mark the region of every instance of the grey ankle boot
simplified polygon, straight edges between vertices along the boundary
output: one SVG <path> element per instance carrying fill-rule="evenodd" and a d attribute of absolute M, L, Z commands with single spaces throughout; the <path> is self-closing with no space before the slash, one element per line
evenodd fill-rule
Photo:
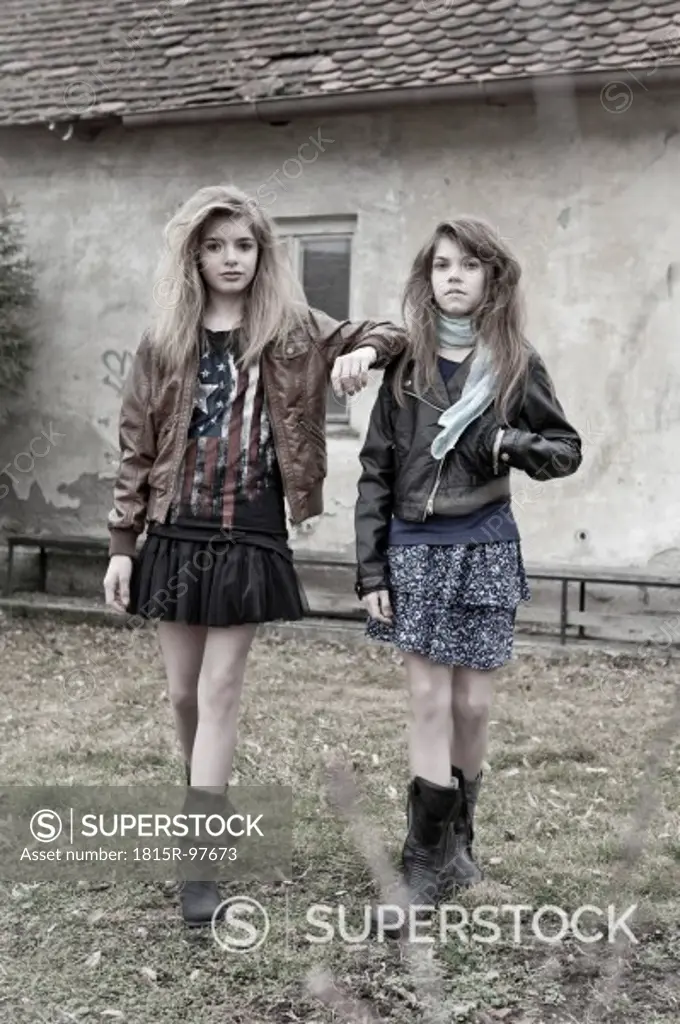
<path fill-rule="evenodd" d="M 180 889 L 180 897 L 182 916 L 185 924 L 191 928 L 205 927 L 211 924 L 216 911 L 222 902 L 217 884 L 213 881 L 184 880 Z"/>
<path fill-rule="evenodd" d="M 188 927 L 200 927 L 210 925 L 217 910 L 222 901 L 216 881 L 204 876 L 209 868 L 209 859 L 202 859 L 200 866 L 203 870 L 196 870 L 197 866 L 188 856 L 183 865 L 184 872 L 188 877 L 183 878 L 180 890 L 180 898 L 183 920 Z M 225 792 L 214 793 L 189 786 L 184 803 L 184 813 L 189 814 L 194 813 L 226 815 L 228 804 Z M 205 846 L 209 848 L 216 843 L 224 842 L 206 834 L 182 839 L 182 846 L 186 853 L 193 847 Z M 198 876 L 204 877 L 190 877 L 193 872 Z"/>
<path fill-rule="evenodd" d="M 448 828 L 440 869 L 444 883 L 447 888 L 467 888 L 480 883 L 485 877 L 475 860 L 473 852 L 474 828 L 474 818 L 483 772 L 479 773 L 475 780 L 467 780 L 460 769 L 452 765 L 452 778 L 461 794 L 459 812 Z"/>

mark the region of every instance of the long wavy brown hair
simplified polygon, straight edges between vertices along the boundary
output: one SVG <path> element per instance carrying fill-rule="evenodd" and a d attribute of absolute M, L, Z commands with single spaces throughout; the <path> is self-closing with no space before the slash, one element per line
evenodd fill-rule
<path fill-rule="evenodd" d="M 160 364 L 169 369 L 176 369 L 185 364 L 198 340 L 207 297 L 206 287 L 200 272 L 200 245 L 202 232 L 208 220 L 217 215 L 232 217 L 246 224 L 252 231 L 258 246 L 258 261 L 255 275 L 244 298 L 244 308 L 240 332 L 240 363 L 245 366 L 255 363 L 268 343 L 281 344 L 290 332 L 305 320 L 308 308 L 301 286 L 294 274 L 283 242 L 277 238 L 273 222 L 256 200 L 231 184 L 200 188 L 174 215 L 164 230 L 165 248 L 158 266 L 154 288 L 155 315 L 150 337 Z"/>
<path fill-rule="evenodd" d="M 431 276 L 434 256 L 440 239 L 447 237 L 455 241 L 466 254 L 480 260 L 485 270 L 485 289 L 481 304 L 472 314 L 473 324 L 478 336 L 490 346 L 496 377 L 495 409 L 502 422 L 507 421 L 511 402 L 524 390 L 531 347 L 524 334 L 523 326 L 524 316 L 519 284 L 522 271 L 517 260 L 498 235 L 485 221 L 470 217 L 463 217 L 455 220 L 440 222 L 415 258 L 404 290 L 402 308 L 409 341 L 396 366 L 393 385 L 395 397 L 401 406 L 405 405 L 404 382 L 412 361 L 415 390 L 420 394 L 432 386 L 437 372 L 437 353 L 436 320 L 439 310 L 432 291 Z"/>

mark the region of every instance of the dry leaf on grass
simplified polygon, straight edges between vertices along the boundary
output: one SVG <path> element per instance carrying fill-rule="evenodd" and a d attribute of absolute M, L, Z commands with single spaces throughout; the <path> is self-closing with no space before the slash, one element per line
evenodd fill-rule
<path fill-rule="evenodd" d="M 91 969 L 97 967 L 101 960 L 102 955 L 101 951 L 97 950 L 88 957 L 85 963 L 86 967 Z"/>
<path fill-rule="evenodd" d="M 333 977 L 327 970 L 312 969 L 308 974 L 307 980 L 308 990 L 336 1013 L 343 1024 L 378 1024 L 380 1019 L 368 1003 L 363 1003 L 338 986 Z"/>

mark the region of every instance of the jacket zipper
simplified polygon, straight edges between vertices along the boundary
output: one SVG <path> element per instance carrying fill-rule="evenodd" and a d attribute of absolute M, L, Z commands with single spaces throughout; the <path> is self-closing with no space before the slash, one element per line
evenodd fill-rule
<path fill-rule="evenodd" d="M 413 392 L 405 391 L 404 394 L 408 395 L 438 411 L 442 413 L 447 410 L 433 404 L 426 399 L 421 396 L 417 395 Z"/>
<path fill-rule="evenodd" d="M 309 435 L 311 437 L 315 439 L 325 447 L 325 439 L 321 431 L 317 429 L 314 425 L 305 420 L 304 418 L 300 417 L 299 422 L 301 426 Z"/>
<path fill-rule="evenodd" d="M 427 501 L 423 518 L 424 522 L 429 515 L 432 515 L 435 496 L 440 482 L 444 463 L 444 459 L 442 459 L 439 465 L 434 486 Z M 403 392 L 409 395 L 440 412 L 443 413 L 447 410 L 438 407 L 421 396 L 409 391 Z"/>
<path fill-rule="evenodd" d="M 173 463 L 169 489 L 166 495 L 166 505 L 163 517 L 164 520 L 179 490 L 179 477 L 181 469 L 189 422 L 191 405 L 192 390 L 190 390 L 189 380 L 194 378 L 198 367 L 193 367 L 194 375 L 187 371 L 183 380 L 180 401 L 180 406 L 177 416 L 177 422 L 174 428 L 175 434 L 175 444 L 177 451 Z M 182 438 L 181 447 L 178 440 L 180 436 Z"/>
<path fill-rule="evenodd" d="M 428 515 L 432 515 L 435 496 L 439 485 L 445 460 L 442 459 L 439 465 L 434 486 L 427 501 L 425 512 L 423 516 L 423 520 L 424 522 Z"/>
<path fill-rule="evenodd" d="M 280 455 L 284 452 L 281 447 L 276 424 L 276 416 L 274 410 L 274 403 L 272 403 L 267 385 L 268 375 L 268 368 L 265 368 L 266 364 L 263 357 L 261 366 L 262 378 L 268 417 L 273 436 L 276 453 L 280 468 L 284 486 L 284 492 L 289 504 L 291 515 L 289 518 L 290 525 L 295 525 L 294 515 L 300 511 L 295 500 L 292 496 L 293 491 L 289 491 L 288 485 L 289 465 L 288 460 L 283 460 Z M 286 461 L 286 471 L 284 472 L 283 465 L 283 461 Z"/>

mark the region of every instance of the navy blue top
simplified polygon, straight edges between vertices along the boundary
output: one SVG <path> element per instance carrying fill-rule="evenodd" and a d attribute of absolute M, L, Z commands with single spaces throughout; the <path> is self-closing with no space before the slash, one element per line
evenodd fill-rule
<path fill-rule="evenodd" d="M 432 515 L 422 522 L 409 522 L 395 518 L 391 521 L 389 539 L 390 545 L 415 545 L 419 544 L 442 545 L 476 544 L 500 541 L 519 541 L 519 531 L 512 512 L 510 499 L 503 498 L 492 502 L 472 512 L 459 516 L 448 516 Z M 439 356 L 439 371 L 446 384 L 461 364 Z"/>
<path fill-rule="evenodd" d="M 460 362 L 450 360 L 440 356 L 438 359 L 438 363 L 439 371 L 446 384 L 461 364 Z"/>

